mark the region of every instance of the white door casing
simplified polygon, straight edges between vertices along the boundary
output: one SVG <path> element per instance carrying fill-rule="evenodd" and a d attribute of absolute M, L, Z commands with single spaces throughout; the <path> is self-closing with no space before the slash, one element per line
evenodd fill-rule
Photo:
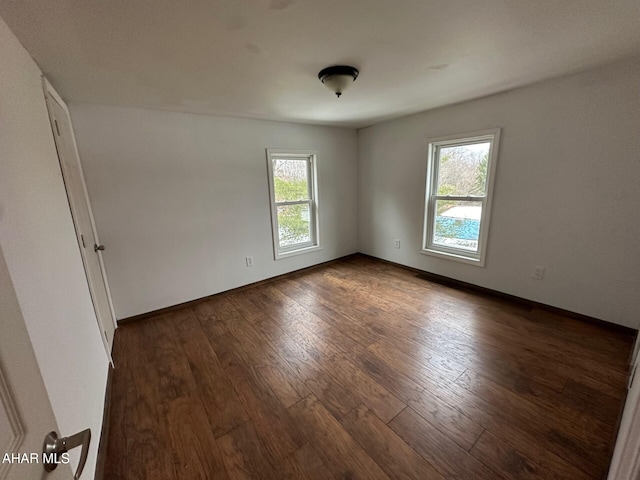
<path fill-rule="evenodd" d="M 107 354 L 112 363 L 111 352 L 116 325 L 114 311 L 109 290 L 101 251 L 93 248 L 100 245 L 78 152 L 68 109 L 66 105 L 46 79 L 43 76 L 43 84 L 51 125 L 60 163 L 81 255 L 100 331 Z"/>

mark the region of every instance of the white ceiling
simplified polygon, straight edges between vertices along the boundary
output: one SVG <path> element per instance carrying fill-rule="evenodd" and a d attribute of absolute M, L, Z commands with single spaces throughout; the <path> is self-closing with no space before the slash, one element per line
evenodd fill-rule
<path fill-rule="evenodd" d="M 0 0 L 0 14 L 66 100 L 101 104 L 135 106 L 181 111 L 360 127 L 391 118 L 491 94 L 555 76 L 570 73 L 640 53 L 640 0 L 197 0 Z M 361 69 L 356 82 L 339 100 L 317 80 L 317 71 L 332 64 L 349 64 Z"/>

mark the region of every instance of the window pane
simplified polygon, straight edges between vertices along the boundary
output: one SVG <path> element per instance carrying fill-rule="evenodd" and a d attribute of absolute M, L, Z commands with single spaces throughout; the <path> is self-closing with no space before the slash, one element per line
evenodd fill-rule
<path fill-rule="evenodd" d="M 274 189 L 276 202 L 295 201 L 309 199 L 308 176 L 308 160 L 292 159 L 273 159 Z"/>
<path fill-rule="evenodd" d="M 472 252 L 477 252 L 482 211 L 482 202 L 458 201 L 436 200 L 436 214 L 434 223 L 433 244 L 466 250 Z"/>
<path fill-rule="evenodd" d="M 437 195 L 468 196 L 484 196 L 486 191 L 486 180 L 490 146 L 490 142 L 483 142 L 474 144 L 457 146 L 443 147 L 439 148 L 439 161 L 437 191 Z"/>
<path fill-rule="evenodd" d="M 277 206 L 279 237 L 280 246 L 285 247 L 303 243 L 307 243 L 312 241 L 311 230 L 311 221 L 310 208 L 309 204 L 301 204 L 297 205 Z"/>

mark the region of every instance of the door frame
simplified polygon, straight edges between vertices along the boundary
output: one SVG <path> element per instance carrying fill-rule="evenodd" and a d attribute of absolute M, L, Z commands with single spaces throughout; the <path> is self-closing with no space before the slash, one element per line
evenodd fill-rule
<path fill-rule="evenodd" d="M 61 106 L 65 113 L 66 119 L 70 127 L 71 142 L 78 162 L 78 166 L 80 173 L 80 180 L 85 202 L 86 202 L 92 231 L 96 243 L 100 245 L 98 234 L 89 197 L 84 174 L 69 110 L 67 105 L 47 79 L 45 76 L 41 76 L 45 100 L 48 110 L 48 95 Z M 117 323 L 111 294 L 103 258 L 101 251 L 97 252 L 101 276 L 104 283 L 109 309 L 109 316 L 115 332 L 117 328 Z M 79 244 L 79 247 L 85 271 L 85 276 L 88 283 L 94 309 L 96 312 L 97 320 L 101 322 L 101 317 L 97 310 L 95 299 L 93 297 L 93 290 L 91 287 L 83 252 Z M 101 336 L 109 361 L 113 366 L 113 361 L 110 348 L 101 332 Z M 74 228 L 76 231 L 76 236 L 78 239 L 78 234 L 73 207 L 69 201 L 70 208 L 74 219 Z M 59 157 L 60 166 L 62 171 L 63 179 L 65 179 L 64 168 Z M 54 125 L 52 123 L 51 127 L 53 132 Z M 49 119 L 51 124 L 51 117 L 49 113 Z"/>
<path fill-rule="evenodd" d="M 640 334 L 638 334 L 634 347 L 633 360 L 631 367 L 627 396 L 608 475 L 608 480 L 637 480 L 640 476 L 640 356 Z"/>

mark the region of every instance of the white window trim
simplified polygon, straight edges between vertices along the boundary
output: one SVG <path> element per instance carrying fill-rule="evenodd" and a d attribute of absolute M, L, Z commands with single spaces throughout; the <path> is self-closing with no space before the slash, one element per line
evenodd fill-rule
<path fill-rule="evenodd" d="M 487 243 L 491 213 L 495 176 L 501 129 L 496 128 L 474 132 L 445 136 L 430 139 L 428 145 L 428 156 L 423 223 L 423 233 L 422 246 L 420 253 L 465 263 L 481 267 L 485 267 Z M 480 225 L 478 251 L 466 253 L 461 249 L 449 248 L 439 245 L 434 245 L 431 241 L 434 220 L 430 213 L 435 210 L 435 201 L 437 196 L 432 193 L 436 187 L 437 175 L 437 164 L 434 156 L 437 147 L 467 143 L 476 143 L 483 140 L 491 141 L 488 166 L 486 195 L 482 197 L 460 197 L 460 199 L 474 201 L 481 201 L 483 206 Z"/>
<path fill-rule="evenodd" d="M 282 149 L 266 148 L 271 217 L 274 259 L 277 260 L 321 250 L 319 218 L 318 186 L 317 179 L 317 150 Z M 274 183 L 273 158 L 282 158 L 303 159 L 308 160 L 309 200 L 289 202 L 276 202 L 275 198 Z M 310 207 L 312 242 L 280 248 L 277 208 L 278 205 L 301 204 L 308 203 Z"/>

